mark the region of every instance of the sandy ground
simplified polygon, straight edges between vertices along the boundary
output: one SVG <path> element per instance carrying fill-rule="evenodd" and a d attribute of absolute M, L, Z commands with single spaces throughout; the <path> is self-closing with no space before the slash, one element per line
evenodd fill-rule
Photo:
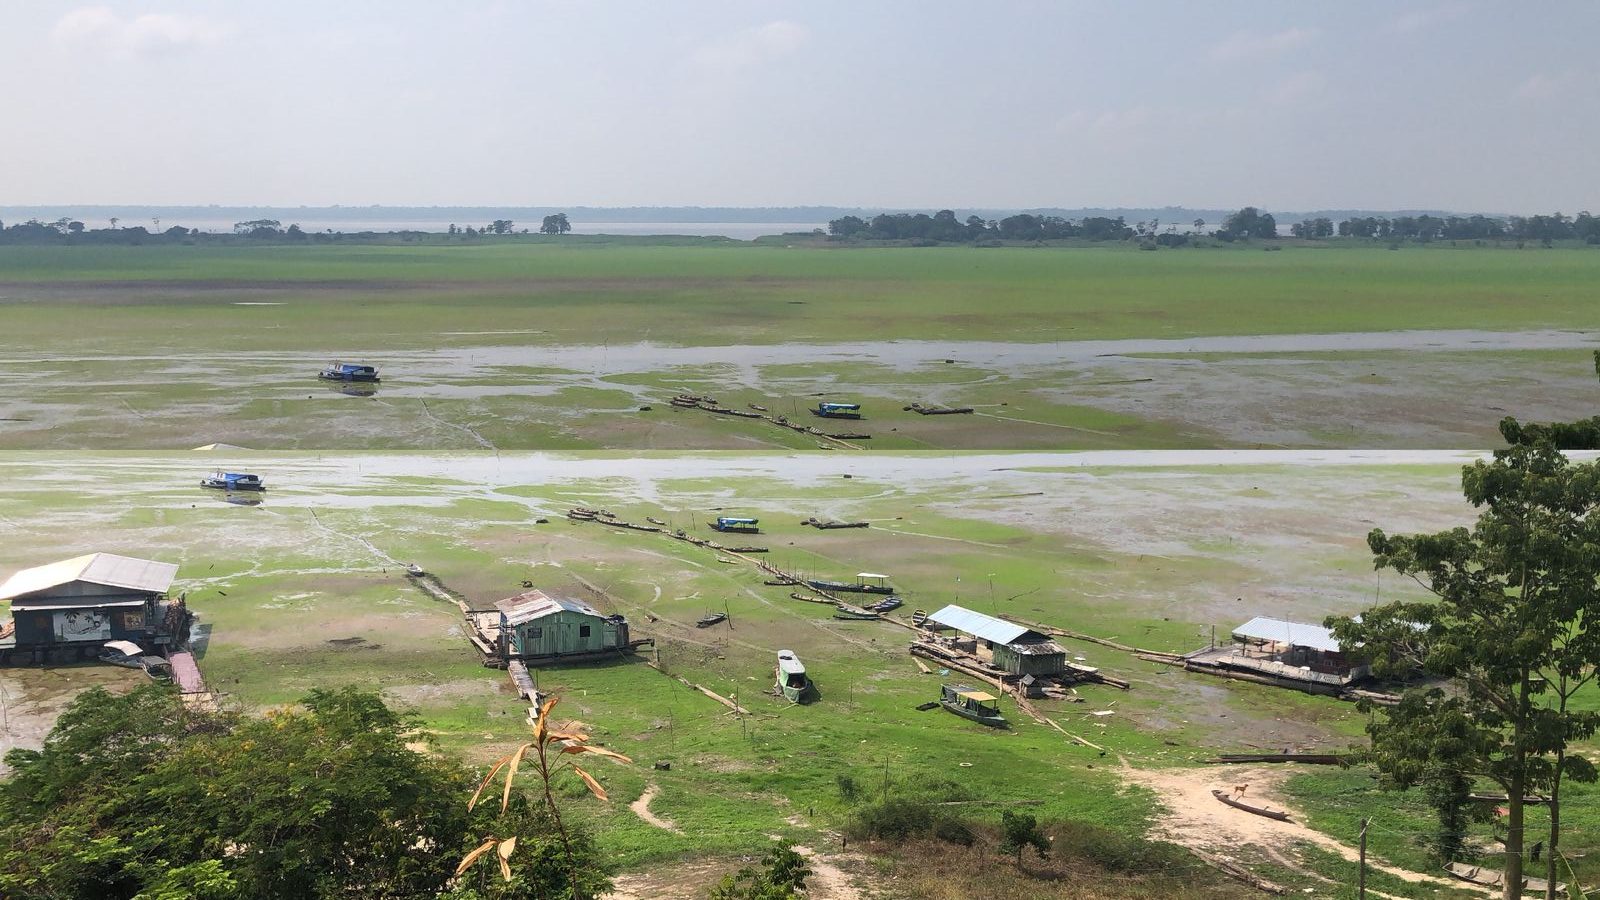
<path fill-rule="evenodd" d="M 669 821 L 652 813 L 649 808 L 651 802 L 659 793 L 659 786 L 651 782 L 646 788 L 638 799 L 629 804 L 629 808 L 644 821 L 653 826 L 675 833 L 682 834 L 681 829 Z"/>
<path fill-rule="evenodd" d="M 1280 786 L 1292 771 L 1285 765 L 1249 767 L 1225 766 L 1191 769 L 1138 769 L 1124 764 L 1120 774 L 1129 782 L 1153 790 L 1167 813 L 1157 821 L 1153 835 L 1187 847 L 1208 851 L 1244 864 L 1235 856 L 1241 848 L 1253 848 L 1312 877 L 1319 878 L 1294 861 L 1295 844 L 1308 844 L 1333 852 L 1355 864 L 1359 858 L 1359 850 L 1303 825 L 1304 817 L 1284 801 Z M 1234 793 L 1238 786 L 1247 786 L 1242 799 L 1290 813 L 1290 822 L 1273 820 L 1224 805 L 1211 794 L 1212 788 Z M 1395 867 L 1369 851 L 1368 866 L 1412 883 L 1463 889 L 1461 881 Z"/>

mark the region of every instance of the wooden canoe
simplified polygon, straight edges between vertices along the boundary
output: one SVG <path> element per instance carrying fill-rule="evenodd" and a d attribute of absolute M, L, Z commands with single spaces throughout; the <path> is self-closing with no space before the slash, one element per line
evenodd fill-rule
<path fill-rule="evenodd" d="M 1281 821 L 1289 821 L 1289 815 L 1285 811 L 1269 809 L 1265 807 L 1255 806 L 1234 798 L 1224 791 L 1213 788 L 1212 793 L 1215 798 L 1226 805 L 1257 815 Z"/>

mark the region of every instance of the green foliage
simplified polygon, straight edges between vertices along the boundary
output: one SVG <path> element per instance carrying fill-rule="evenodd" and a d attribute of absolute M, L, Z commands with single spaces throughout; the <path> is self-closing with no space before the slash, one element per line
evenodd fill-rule
<path fill-rule="evenodd" d="M 1413 577 L 1435 595 L 1435 602 L 1394 602 L 1365 611 L 1360 620 L 1334 619 L 1335 634 L 1348 646 L 1361 645 L 1380 675 L 1433 675 L 1454 681 L 1450 692 L 1436 686 L 1413 689 L 1369 725 L 1371 761 L 1399 788 L 1441 779 L 1454 786 L 1437 797 L 1444 831 L 1459 827 L 1453 805 L 1460 779 L 1488 777 L 1508 793 L 1507 880 L 1520 875 L 1525 795 L 1535 791 L 1559 791 L 1561 780 L 1593 781 L 1598 774 L 1586 758 L 1566 755 L 1569 745 L 1592 736 L 1600 726 L 1600 713 L 1568 707 L 1568 699 L 1594 677 L 1600 654 L 1600 630 L 1587 627 L 1600 610 L 1600 520 L 1600 464 L 1573 464 L 1547 438 L 1519 443 L 1463 470 L 1463 494 L 1481 513 L 1473 527 L 1423 535 L 1391 536 L 1375 529 L 1367 540 L 1379 566 Z M 1552 802 L 1551 848 L 1559 843 L 1558 806 Z"/>
<path fill-rule="evenodd" d="M 848 803 L 853 803 L 860 797 L 860 789 L 854 777 L 846 772 L 841 772 L 835 775 L 835 782 L 841 799 Z"/>
<path fill-rule="evenodd" d="M 1002 811 L 1001 824 L 1002 839 L 1000 847 L 1001 852 L 1014 855 L 1020 866 L 1023 851 L 1031 845 L 1042 858 L 1048 856 L 1050 851 L 1050 841 L 1040 830 L 1036 818 L 1031 814 L 1008 811 Z"/>
<path fill-rule="evenodd" d="M 746 867 L 724 877 L 709 893 L 710 900 L 783 900 L 800 895 L 804 891 L 807 878 L 811 875 L 811 870 L 805 858 L 789 847 L 775 847 L 762 858 L 762 868 Z"/>
<path fill-rule="evenodd" d="M 312 691 L 297 708 L 276 709 L 263 718 L 194 714 L 167 688 L 151 684 L 119 698 L 102 691 L 87 691 L 63 715 L 40 751 L 9 754 L 16 775 L 0 785 L 0 895 L 48 898 L 131 898 L 162 900 L 250 897 L 301 898 L 431 896 L 446 888 L 457 860 L 488 826 L 487 813 L 469 814 L 464 806 L 473 780 L 460 764 L 408 750 L 404 736 L 414 724 L 386 707 L 376 694 L 351 688 Z M 549 838 L 548 815 L 519 799 L 493 827 L 520 838 L 514 880 L 483 891 L 485 898 L 569 897 L 564 859 Z M 595 896 L 608 885 L 592 842 L 580 833 L 573 844 L 589 876 L 581 896 Z"/>

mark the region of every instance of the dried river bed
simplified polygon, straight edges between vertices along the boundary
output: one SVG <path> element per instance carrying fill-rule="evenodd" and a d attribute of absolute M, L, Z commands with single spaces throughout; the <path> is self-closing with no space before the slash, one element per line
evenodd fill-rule
<path fill-rule="evenodd" d="M 793 416 L 818 393 L 846 394 L 867 404 L 877 432 L 902 432 L 900 446 L 958 449 L 1096 446 L 1119 436 L 1069 409 L 1101 410 L 1143 425 L 1122 442 L 1145 446 L 1488 446 L 1494 441 L 1494 422 L 1509 412 L 1533 420 L 1569 419 L 1589 414 L 1594 385 L 1583 351 L 1600 345 L 1587 331 L 1417 331 L 1399 332 L 1038 343 L 893 341 L 853 343 L 678 347 L 647 343 L 615 346 L 499 346 L 398 353 L 352 351 L 346 356 L 380 364 L 385 380 L 357 391 L 313 379 L 324 359 L 295 353 L 205 352 L 182 356 L 105 354 L 64 358 L 0 351 L 0 447 L 99 448 L 113 439 L 126 446 L 175 449 L 219 440 L 259 447 L 327 447 L 361 436 L 370 447 L 442 450 L 460 447 L 736 447 L 773 438 L 755 426 L 696 418 L 637 418 L 638 407 L 662 403 L 675 391 L 746 394 Z M 934 421 L 898 412 L 909 401 L 977 406 L 977 417 Z M 377 398 L 364 404 L 346 392 Z"/>

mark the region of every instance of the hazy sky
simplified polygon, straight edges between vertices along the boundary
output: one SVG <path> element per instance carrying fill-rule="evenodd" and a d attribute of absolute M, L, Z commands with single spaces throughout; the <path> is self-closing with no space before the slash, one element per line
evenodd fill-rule
<path fill-rule="evenodd" d="M 0 204 L 91 203 L 617 205 L 1113 206 L 1434 208 L 1505 211 L 1600 209 L 1600 2 L 1519 2 L 1036 2 L 665 0 L 610 2 L 433 0 L 79 3 L 0 0 Z"/>

